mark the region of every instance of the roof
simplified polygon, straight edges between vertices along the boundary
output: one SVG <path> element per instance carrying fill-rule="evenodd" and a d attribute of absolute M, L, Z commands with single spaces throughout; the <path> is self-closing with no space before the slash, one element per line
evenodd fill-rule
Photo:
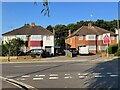
<path fill-rule="evenodd" d="M 71 34 L 68 38 L 76 35 L 101 35 L 105 33 L 110 33 L 110 35 L 117 35 L 115 33 L 104 29 L 99 27 L 93 26 L 83 26 L 76 31 Z"/>
<path fill-rule="evenodd" d="M 27 25 L 23 26 L 19 28 L 13 30 L 6 33 L 2 34 L 3 36 L 16 35 L 54 35 L 52 32 L 40 26 L 34 26 Z"/>

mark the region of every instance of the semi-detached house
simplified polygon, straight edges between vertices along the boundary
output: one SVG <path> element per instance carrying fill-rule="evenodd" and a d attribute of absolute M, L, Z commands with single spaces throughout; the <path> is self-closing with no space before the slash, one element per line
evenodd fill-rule
<path fill-rule="evenodd" d="M 36 26 L 35 23 L 30 24 L 32 25 L 26 24 L 25 25 L 21 27 L 8 32 L 1 35 L 4 37 L 3 43 L 5 43 L 5 42 L 13 39 L 14 38 L 18 38 L 22 39 L 25 43 L 23 47 L 22 48 L 22 49 L 24 52 L 28 51 L 32 49 L 44 49 L 48 51 L 52 54 L 54 54 L 54 34 L 48 30 L 40 26 Z"/>
<path fill-rule="evenodd" d="M 83 45 L 89 48 L 89 52 L 95 54 L 98 52 L 103 51 L 101 50 L 106 50 L 107 46 L 106 44 L 103 44 L 103 34 L 108 33 L 110 33 L 111 37 L 109 38 L 111 38 L 111 42 L 110 45 L 117 44 L 117 34 L 116 34 L 113 32 L 106 30 L 105 29 L 94 26 L 92 26 L 92 23 L 89 23 L 88 26 L 83 26 L 76 31 L 71 34 L 69 29 L 69 35 L 67 39 L 65 41 L 66 45 L 70 47 L 70 48 L 74 48 L 78 49 L 79 46 L 83 46 Z"/>

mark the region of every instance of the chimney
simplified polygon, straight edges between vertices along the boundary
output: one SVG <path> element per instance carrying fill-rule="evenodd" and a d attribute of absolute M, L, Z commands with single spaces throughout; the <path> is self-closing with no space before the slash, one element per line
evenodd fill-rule
<path fill-rule="evenodd" d="M 34 21 L 33 23 L 32 21 L 31 26 L 34 27 L 35 25 Z"/>
<path fill-rule="evenodd" d="M 71 34 L 71 30 L 69 30 L 69 37 Z"/>
<path fill-rule="evenodd" d="M 92 23 L 90 23 L 92 22 L 88 23 L 88 28 L 92 27 Z"/>

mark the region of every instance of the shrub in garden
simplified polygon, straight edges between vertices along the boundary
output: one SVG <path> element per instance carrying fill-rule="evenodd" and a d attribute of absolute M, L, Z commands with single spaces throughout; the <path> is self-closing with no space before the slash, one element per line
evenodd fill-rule
<path fill-rule="evenodd" d="M 117 52 L 118 46 L 117 44 L 113 45 L 110 45 L 108 48 L 109 55 L 110 54 L 115 54 Z"/>
<path fill-rule="evenodd" d="M 116 56 L 120 56 L 120 46 L 115 54 Z"/>

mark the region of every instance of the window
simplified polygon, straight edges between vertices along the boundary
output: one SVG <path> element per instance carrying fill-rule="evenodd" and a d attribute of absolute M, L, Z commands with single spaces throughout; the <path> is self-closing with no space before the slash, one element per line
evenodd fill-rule
<path fill-rule="evenodd" d="M 99 50 L 106 50 L 107 48 L 107 46 L 99 46 Z"/>
<path fill-rule="evenodd" d="M 50 36 L 46 36 L 46 40 L 50 40 Z"/>
<path fill-rule="evenodd" d="M 96 40 L 96 35 L 86 35 L 86 40 Z"/>
<path fill-rule="evenodd" d="M 16 35 L 16 37 L 22 39 L 23 41 L 27 41 L 27 36 L 25 35 Z"/>
<path fill-rule="evenodd" d="M 31 35 L 31 40 L 34 41 L 39 40 L 37 41 L 42 40 L 42 36 L 40 35 Z"/>
<path fill-rule="evenodd" d="M 77 36 L 79 37 L 79 40 L 83 40 L 83 36 L 81 35 Z"/>
<path fill-rule="evenodd" d="M 115 37 L 113 36 L 111 36 L 111 40 L 114 40 Z"/>
<path fill-rule="evenodd" d="M 96 50 L 96 46 L 88 46 L 89 48 L 89 50 Z"/>
<path fill-rule="evenodd" d="M 70 43 L 72 43 L 72 38 L 70 38 Z"/>
<path fill-rule="evenodd" d="M 99 35 L 98 38 L 98 40 L 103 40 L 103 35 Z"/>

